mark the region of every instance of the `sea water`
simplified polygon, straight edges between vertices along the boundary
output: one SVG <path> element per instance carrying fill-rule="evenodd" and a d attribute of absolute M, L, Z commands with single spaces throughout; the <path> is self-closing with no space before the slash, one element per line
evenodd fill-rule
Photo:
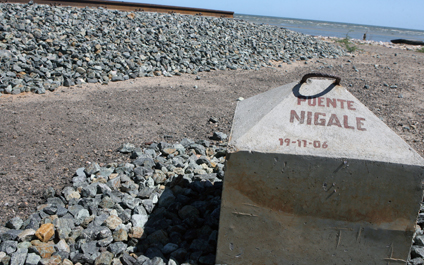
<path fill-rule="evenodd" d="M 268 24 L 282 27 L 291 30 L 315 36 L 327 36 L 343 38 L 347 37 L 357 39 L 363 39 L 364 34 L 366 34 L 366 40 L 389 42 L 394 39 L 411 39 L 424 41 L 424 31 L 407 29 L 384 27 L 366 25 L 320 21 L 286 18 L 235 14 L 234 18 L 238 19 L 242 19 L 250 22 Z"/>

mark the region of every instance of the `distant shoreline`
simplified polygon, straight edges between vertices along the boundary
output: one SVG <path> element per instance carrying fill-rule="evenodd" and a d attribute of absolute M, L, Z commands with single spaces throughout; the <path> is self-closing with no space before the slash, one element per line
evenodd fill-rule
<path fill-rule="evenodd" d="M 420 41 L 424 41 L 424 31 L 412 29 L 406 29 L 377 26 L 365 25 L 346 23 L 333 22 L 286 18 L 258 16 L 239 14 L 235 14 L 234 18 L 260 24 L 268 24 L 288 29 L 294 31 L 314 36 L 327 36 L 343 38 L 347 36 L 353 39 L 363 40 L 362 39 L 365 32 L 367 35 L 367 40 L 376 41 L 389 42 L 393 39 L 415 39 Z"/>
<path fill-rule="evenodd" d="M 234 18 L 238 18 L 244 16 L 248 16 L 259 17 L 277 19 L 293 20 L 304 21 L 308 21 L 322 23 L 343 24 L 355 26 L 374 27 L 384 28 L 388 29 L 405 30 L 411 31 L 424 32 L 424 30 L 414 29 L 395 27 L 382 26 L 376 25 L 360 24 L 345 22 L 338 22 L 332 21 L 316 20 L 310 19 L 292 18 L 284 17 L 266 16 L 259 15 L 243 14 L 238 14 L 234 13 Z"/>
<path fill-rule="evenodd" d="M 407 50 L 415 51 L 422 48 L 423 46 L 412 45 L 402 44 L 396 44 L 389 42 L 376 41 L 368 40 L 363 41 L 365 40 L 351 38 L 349 41 L 355 44 L 364 45 L 369 44 L 367 45 L 372 45 L 376 46 L 376 45 L 385 47 L 389 48 Z M 336 41 L 344 39 L 344 38 L 325 36 L 313 36 L 314 38 L 326 41 L 336 42 Z"/>

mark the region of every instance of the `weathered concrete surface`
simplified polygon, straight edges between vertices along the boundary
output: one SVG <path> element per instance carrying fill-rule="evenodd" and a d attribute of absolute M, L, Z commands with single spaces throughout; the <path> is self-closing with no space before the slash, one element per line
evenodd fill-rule
<path fill-rule="evenodd" d="M 313 80 L 312 83 L 300 85 L 293 83 L 277 88 L 242 101 L 237 106 L 231 135 L 230 144 L 239 150 L 252 150 L 262 152 L 269 152 L 330 157 L 343 157 L 381 161 L 405 164 L 421 165 L 424 161 L 415 151 L 377 117 L 342 86 L 333 86 L 331 80 Z M 332 90 L 322 96 L 312 99 L 304 99 L 294 96 L 298 92 L 305 96 L 318 94 L 327 88 Z M 327 147 L 323 148 L 325 142 Z"/>
<path fill-rule="evenodd" d="M 422 185 L 424 160 L 355 98 L 341 86 L 332 86 L 330 80 L 315 80 L 300 87 L 294 83 L 267 92 L 241 102 L 237 107 L 230 142 L 233 151 L 228 157 L 223 191 L 216 264 L 264 264 L 299 264 L 386 264 L 390 261 L 401 262 L 407 259 L 422 196 Z M 315 103 L 295 96 L 299 93 L 306 96 L 318 94 L 327 88 L 327 93 L 315 99 Z"/>

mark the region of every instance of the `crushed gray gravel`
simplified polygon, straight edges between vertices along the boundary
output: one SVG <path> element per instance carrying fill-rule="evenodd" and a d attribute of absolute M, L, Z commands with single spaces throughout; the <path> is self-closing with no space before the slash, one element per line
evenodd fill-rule
<path fill-rule="evenodd" d="M 224 165 L 226 154 L 226 143 L 212 142 L 206 140 L 194 141 L 185 138 L 179 143 L 154 143 L 142 149 L 131 144 L 124 144 L 119 151 L 128 154 L 133 159 L 131 163 L 111 164 L 101 167 L 97 162 L 76 170 L 71 186 L 55 191 L 52 187 L 45 190 L 47 202 L 26 220 L 16 217 L 8 221 L 4 227 L 0 227 L 0 264 L 56 264 L 57 259 L 66 264 L 159 264 L 214 264 L 215 258 Z"/>
<path fill-rule="evenodd" d="M 53 91 L 60 86 L 69 86 L 86 83 L 107 83 L 133 78 L 163 75 L 167 76 L 180 75 L 184 73 L 195 74 L 205 71 L 217 70 L 256 69 L 270 66 L 273 61 L 288 62 L 318 58 L 335 58 L 345 55 L 345 51 L 339 47 L 306 35 L 275 26 L 255 24 L 235 19 L 141 12 L 134 13 L 103 9 L 61 7 L 33 4 L 16 4 L 0 3 L 0 93 L 17 94 L 30 91 L 42 94 L 48 90 Z"/>

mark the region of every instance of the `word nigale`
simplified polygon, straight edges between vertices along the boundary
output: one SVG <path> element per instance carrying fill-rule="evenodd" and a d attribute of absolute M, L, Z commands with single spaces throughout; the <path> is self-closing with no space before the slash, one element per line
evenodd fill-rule
<path fill-rule="evenodd" d="M 364 128 L 364 123 L 365 119 L 360 117 L 353 118 L 349 119 L 349 115 L 340 115 L 338 118 L 337 114 L 328 114 L 320 112 L 300 111 L 300 116 L 296 110 L 291 110 L 290 115 L 290 121 L 292 124 L 296 120 L 301 124 L 305 124 L 305 117 L 306 119 L 306 125 L 329 126 L 336 126 L 342 128 L 351 129 L 355 129 L 355 128 L 359 131 L 366 131 L 366 128 Z"/>

